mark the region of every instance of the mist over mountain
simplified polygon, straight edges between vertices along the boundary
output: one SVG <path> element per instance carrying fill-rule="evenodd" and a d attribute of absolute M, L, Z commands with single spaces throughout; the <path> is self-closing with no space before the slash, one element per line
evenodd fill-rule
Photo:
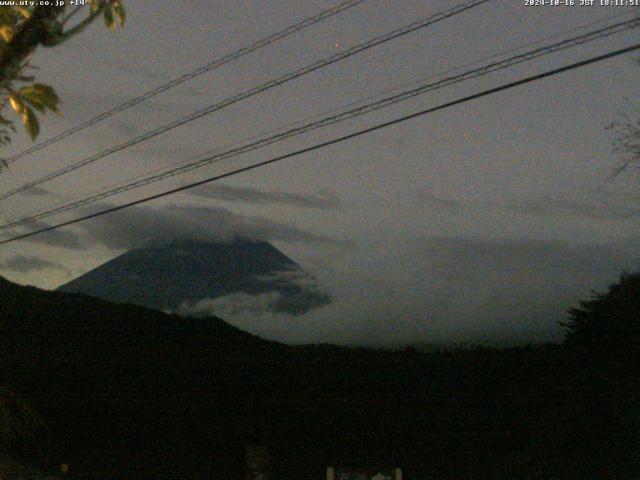
<path fill-rule="evenodd" d="M 194 241 L 176 242 L 164 245 L 131 250 L 61 286 L 59 290 L 71 293 L 82 293 L 118 303 L 130 303 L 191 316 L 204 316 L 217 312 L 252 310 L 296 315 L 305 313 L 314 308 L 330 303 L 330 297 L 319 290 L 313 277 L 307 273 L 295 262 L 267 242 L 237 238 L 233 241 L 213 243 Z"/>

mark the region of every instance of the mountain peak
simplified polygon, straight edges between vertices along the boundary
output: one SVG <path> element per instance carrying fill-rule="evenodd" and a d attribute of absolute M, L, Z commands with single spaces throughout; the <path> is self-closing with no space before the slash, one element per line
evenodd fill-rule
<path fill-rule="evenodd" d="M 172 242 L 162 245 L 130 250 L 60 287 L 61 291 L 87 294 L 118 303 L 133 303 L 156 309 L 175 311 L 194 306 L 217 299 L 240 295 L 251 297 L 269 295 L 265 307 L 269 311 L 299 314 L 329 302 L 329 297 L 319 291 L 313 278 L 296 263 L 268 242 L 237 237 L 229 242 L 214 242 L 188 241 Z"/>

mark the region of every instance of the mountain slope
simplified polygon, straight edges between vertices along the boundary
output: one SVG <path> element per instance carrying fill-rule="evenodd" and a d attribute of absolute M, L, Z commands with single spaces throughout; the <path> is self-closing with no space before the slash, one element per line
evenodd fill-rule
<path fill-rule="evenodd" d="M 41 337 L 55 332 L 66 339 L 64 344 L 72 344 L 74 340 L 79 340 L 84 335 L 117 334 L 134 342 L 137 334 L 152 335 L 159 340 L 164 333 L 174 340 L 183 333 L 196 336 L 202 341 L 214 344 L 229 343 L 236 345 L 277 344 L 244 332 L 216 317 L 208 317 L 197 321 L 149 309 L 141 306 L 113 304 L 107 301 L 82 294 L 73 294 L 55 291 L 48 291 L 33 287 L 18 285 L 0 277 L 0 326 L 5 346 L 8 338 L 21 337 L 26 342 L 34 330 Z"/>
<path fill-rule="evenodd" d="M 42 418 L 44 427 L 35 444 L 24 446 L 25 463 L 37 462 L 46 471 L 55 471 L 62 460 L 71 465 L 72 471 L 93 474 L 136 471 L 151 474 L 186 466 L 196 470 L 203 467 L 197 457 L 202 446 L 226 453 L 221 465 L 242 467 L 242 461 L 236 459 L 243 447 L 235 437 L 247 429 L 247 422 L 231 422 L 215 413 L 220 412 L 238 418 L 245 406 L 240 400 L 251 385 L 246 382 L 241 365 L 282 353 L 287 347 L 245 333 L 217 318 L 189 319 L 133 305 L 115 304 L 85 295 L 46 291 L 14 284 L 0 277 L 0 384 L 26 398 Z M 215 431 L 221 432 L 222 438 L 208 438 Z M 231 385 L 235 393 L 229 395 Z"/>
<path fill-rule="evenodd" d="M 271 294 L 270 310 L 295 314 L 303 313 L 315 307 L 329 302 L 329 297 L 318 291 L 312 278 L 302 270 L 300 266 L 267 242 L 237 239 L 229 243 L 213 243 L 191 242 L 131 250 L 115 258 L 62 286 L 58 290 L 73 293 L 83 293 L 119 303 L 132 303 L 156 309 L 176 311 L 182 306 L 197 305 L 200 301 L 240 294 L 250 296 Z"/>

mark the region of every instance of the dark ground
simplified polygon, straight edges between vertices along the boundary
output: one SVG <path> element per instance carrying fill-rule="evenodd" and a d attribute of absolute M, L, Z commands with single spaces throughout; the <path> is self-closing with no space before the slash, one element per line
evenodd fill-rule
<path fill-rule="evenodd" d="M 290 347 L 253 337 L 217 319 L 186 320 L 139 307 L 111 304 L 94 298 L 17 286 L 0 279 L 0 384 L 27 401 L 43 421 L 32 437 L 14 448 L 14 459 L 53 473 L 63 461 L 69 464 L 68 478 L 124 477 L 245 478 L 245 446 L 266 445 L 271 450 L 273 479 L 323 479 L 327 465 L 386 465 L 403 467 L 405 478 L 549 478 L 568 479 L 635 478 L 640 470 L 640 389 L 637 347 L 588 348 L 583 345 L 542 345 L 505 349 L 478 348 L 432 353 L 379 351 L 328 346 Z"/>

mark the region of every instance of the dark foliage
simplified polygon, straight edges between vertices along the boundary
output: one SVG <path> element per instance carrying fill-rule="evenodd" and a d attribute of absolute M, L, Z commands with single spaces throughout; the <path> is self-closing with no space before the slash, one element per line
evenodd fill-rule
<path fill-rule="evenodd" d="M 578 345 L 588 348 L 602 348 L 624 350 L 634 350 L 640 348 L 640 272 L 633 274 L 623 274 L 618 282 L 610 287 L 606 293 L 602 294 L 594 293 L 592 299 L 588 301 L 581 302 L 579 308 L 571 309 L 569 322 L 565 325 L 568 329 L 566 343 L 572 345 Z"/>

